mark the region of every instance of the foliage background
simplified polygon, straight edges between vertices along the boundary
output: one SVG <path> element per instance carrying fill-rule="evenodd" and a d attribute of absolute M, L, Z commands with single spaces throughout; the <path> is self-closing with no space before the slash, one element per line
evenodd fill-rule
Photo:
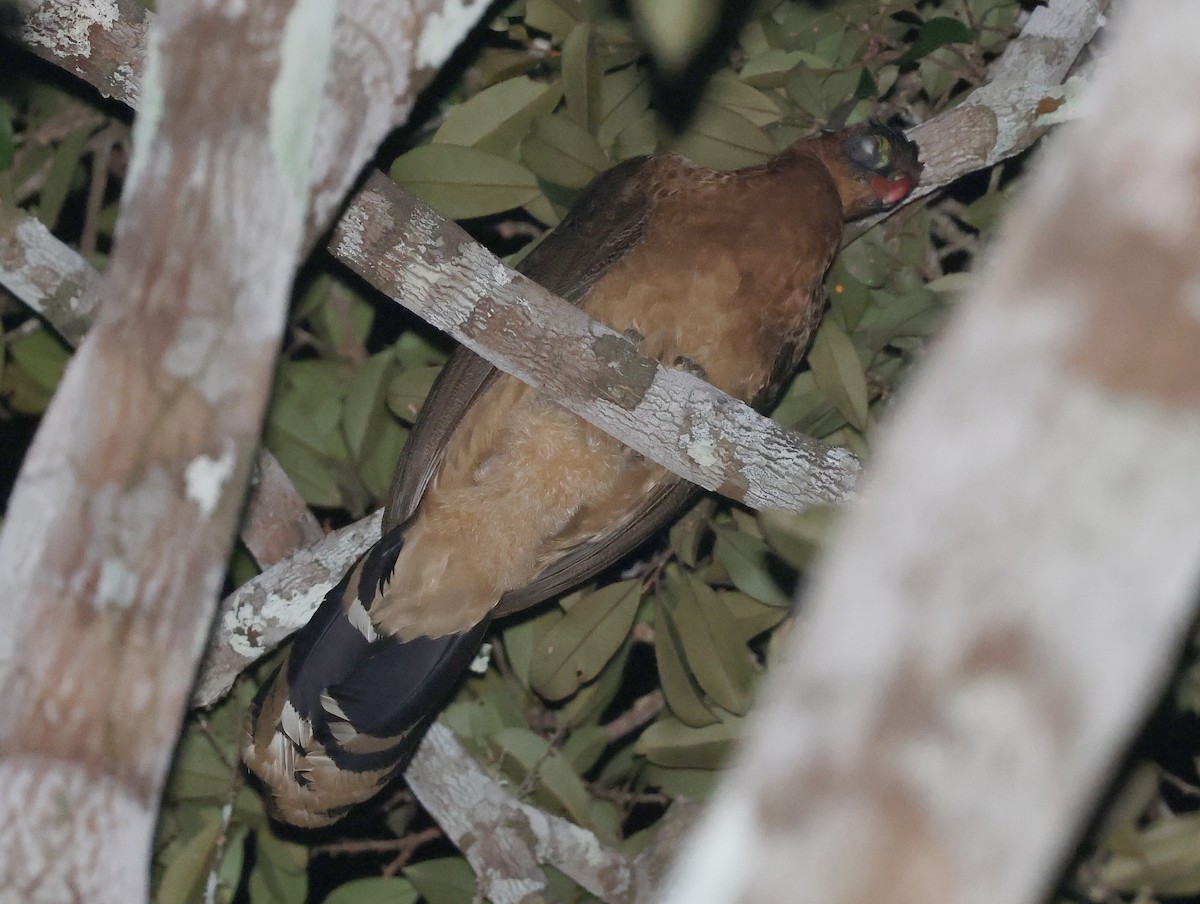
<path fill-rule="evenodd" d="M 378 161 L 397 180 L 514 263 L 559 219 L 583 186 L 604 169 L 637 154 L 672 151 L 723 170 L 762 162 L 801 135 L 874 117 L 905 126 L 948 108 L 983 80 L 987 66 L 1017 31 L 1024 7 L 1016 0 L 760 0 L 732 18 L 713 0 L 517 0 L 488 21 L 430 92 L 411 125 L 388 142 Z M 495 631 L 489 668 L 469 678 L 442 717 L 475 755 L 537 805 L 566 816 L 628 852 L 646 845 L 672 798 L 705 799 L 739 735 L 758 683 L 786 633 L 804 627 L 789 601 L 837 517 L 828 509 L 797 516 L 753 512 L 707 497 L 661 539 L 600 581 Z M 287 833 L 267 821 L 257 791 L 246 785 L 235 753 L 241 715 L 270 662 L 240 681 L 228 701 L 188 722 L 164 805 L 153 877 L 158 901 L 347 902 L 470 902 L 475 892 L 470 870 L 402 786 L 325 833 Z M 450 347 L 446 339 L 373 293 L 320 253 L 300 276 L 263 439 L 325 523 L 336 527 L 377 507 L 416 413 Z M 872 430 L 963 287 L 1009 196 L 1021 186 L 1021 158 L 966 179 L 928 205 L 914 206 L 848 245 L 828 277 L 830 308 L 804 368 L 773 415 L 780 423 L 869 455 Z M 0 55 L 0 201 L 25 208 L 102 269 L 112 243 L 129 143 L 129 117 L 59 72 L 20 54 Z M 1068 900 L 1147 900 L 1200 893 L 1200 829 L 1191 738 L 1200 701 L 1200 670 L 1189 664 L 1131 760 L 1130 772 L 1059 893 Z M 69 355 L 68 346 L 18 302 L 0 290 L 0 485 L 5 493 Z M 230 566 L 230 589 L 255 573 L 254 561 L 240 549 Z M 555 876 L 559 901 L 591 900 L 566 877 Z"/>

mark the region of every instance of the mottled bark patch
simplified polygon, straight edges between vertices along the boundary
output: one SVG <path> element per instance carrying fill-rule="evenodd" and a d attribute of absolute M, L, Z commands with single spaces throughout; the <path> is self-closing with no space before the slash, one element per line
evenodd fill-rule
<path fill-rule="evenodd" d="M 606 334 L 598 337 L 591 343 L 598 365 L 595 374 L 594 385 L 599 397 L 616 404 L 626 410 L 633 410 L 644 398 L 654 380 L 658 368 L 654 362 L 641 356 L 633 344 L 623 337 Z"/>
<path fill-rule="evenodd" d="M 1050 293 L 1069 283 L 1088 306 L 1083 326 L 1065 358 L 1068 368 L 1112 390 L 1170 404 L 1193 406 L 1200 400 L 1200 270 L 1196 266 L 1196 249 L 1189 243 L 1168 241 L 1128 222 L 1113 222 L 1093 199 L 1046 232 L 1059 237 L 1063 246 L 1031 274 L 1031 285 Z"/>

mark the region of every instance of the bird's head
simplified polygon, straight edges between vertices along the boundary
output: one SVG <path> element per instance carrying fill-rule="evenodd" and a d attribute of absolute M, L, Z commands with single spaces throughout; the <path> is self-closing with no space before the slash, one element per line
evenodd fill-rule
<path fill-rule="evenodd" d="M 807 148 L 820 158 L 833 177 L 840 195 L 845 220 L 851 220 L 890 209 L 906 198 L 917 185 L 923 168 L 918 158 L 919 147 L 897 129 L 874 121 L 869 121 L 838 131 L 825 133 L 809 141 Z"/>

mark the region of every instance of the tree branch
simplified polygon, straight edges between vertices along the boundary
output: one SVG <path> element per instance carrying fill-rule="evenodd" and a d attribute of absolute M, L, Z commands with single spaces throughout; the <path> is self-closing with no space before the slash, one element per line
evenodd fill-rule
<path fill-rule="evenodd" d="M 78 345 L 92 321 L 101 277 L 79 254 L 53 236 L 39 220 L 21 210 L 0 202 L 0 283 L 47 321 L 72 347 Z M 251 480 L 251 490 L 238 534 L 260 566 L 268 567 L 323 538 L 324 531 L 273 455 L 264 448 L 258 451 Z"/>
<path fill-rule="evenodd" d="M 789 664 L 774 675 L 748 744 L 675 872 L 667 902 L 779 902 L 799 889 L 819 901 L 1021 904 L 1042 899 L 1101 790 L 1176 661 L 1194 619 L 1200 566 L 1200 469 L 1200 320 L 1196 302 L 1200 276 L 1200 120 L 1193 95 L 1200 71 L 1194 40 L 1200 26 L 1200 6 L 1187 0 L 1128 3 L 1084 121 L 1061 132 L 1022 193 L 974 293 L 932 353 L 876 449 L 872 475 L 816 581 Z"/>
<path fill-rule="evenodd" d="M 352 5 L 353 20 L 335 33 L 332 6 L 317 4 L 214 2 L 198 7 L 176 0 L 155 20 L 156 60 L 141 83 L 146 109 L 138 121 L 118 241 L 102 285 L 96 322 L 70 364 L 22 468 L 0 536 L 0 615 L 8 628 L 0 658 L 0 886 L 39 900 L 129 901 L 145 898 L 150 841 L 161 787 L 222 576 L 257 436 L 292 278 L 307 236 L 318 231 L 378 141 L 405 112 L 470 22 L 431 0 L 402 5 L 380 0 Z M 113 14 L 114 4 L 40 3 L 34 15 L 56 17 L 75 55 L 88 55 L 97 27 L 76 30 L 81 13 Z"/>

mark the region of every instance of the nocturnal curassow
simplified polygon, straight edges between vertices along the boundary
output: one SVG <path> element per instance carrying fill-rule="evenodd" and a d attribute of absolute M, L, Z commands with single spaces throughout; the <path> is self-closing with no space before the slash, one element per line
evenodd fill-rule
<path fill-rule="evenodd" d="M 242 756 L 265 785 L 277 816 L 305 827 L 328 824 L 377 792 L 403 766 L 427 721 L 473 659 L 491 618 L 529 606 L 589 579 L 676 517 L 697 489 L 468 351 L 460 349 L 449 361 L 426 401 L 399 464 L 384 522 L 384 534 L 327 596 L 252 709 Z M 521 272 L 638 342 L 640 352 L 666 364 L 694 368 L 719 389 L 760 408 L 770 405 L 797 365 L 824 312 L 823 278 L 839 246 L 844 222 L 892 207 L 910 194 L 921 172 L 916 146 L 893 128 L 871 123 L 798 141 L 769 162 L 733 172 L 711 171 L 672 154 L 627 160 L 600 176 L 583 193 L 556 230 L 522 262 Z"/>

